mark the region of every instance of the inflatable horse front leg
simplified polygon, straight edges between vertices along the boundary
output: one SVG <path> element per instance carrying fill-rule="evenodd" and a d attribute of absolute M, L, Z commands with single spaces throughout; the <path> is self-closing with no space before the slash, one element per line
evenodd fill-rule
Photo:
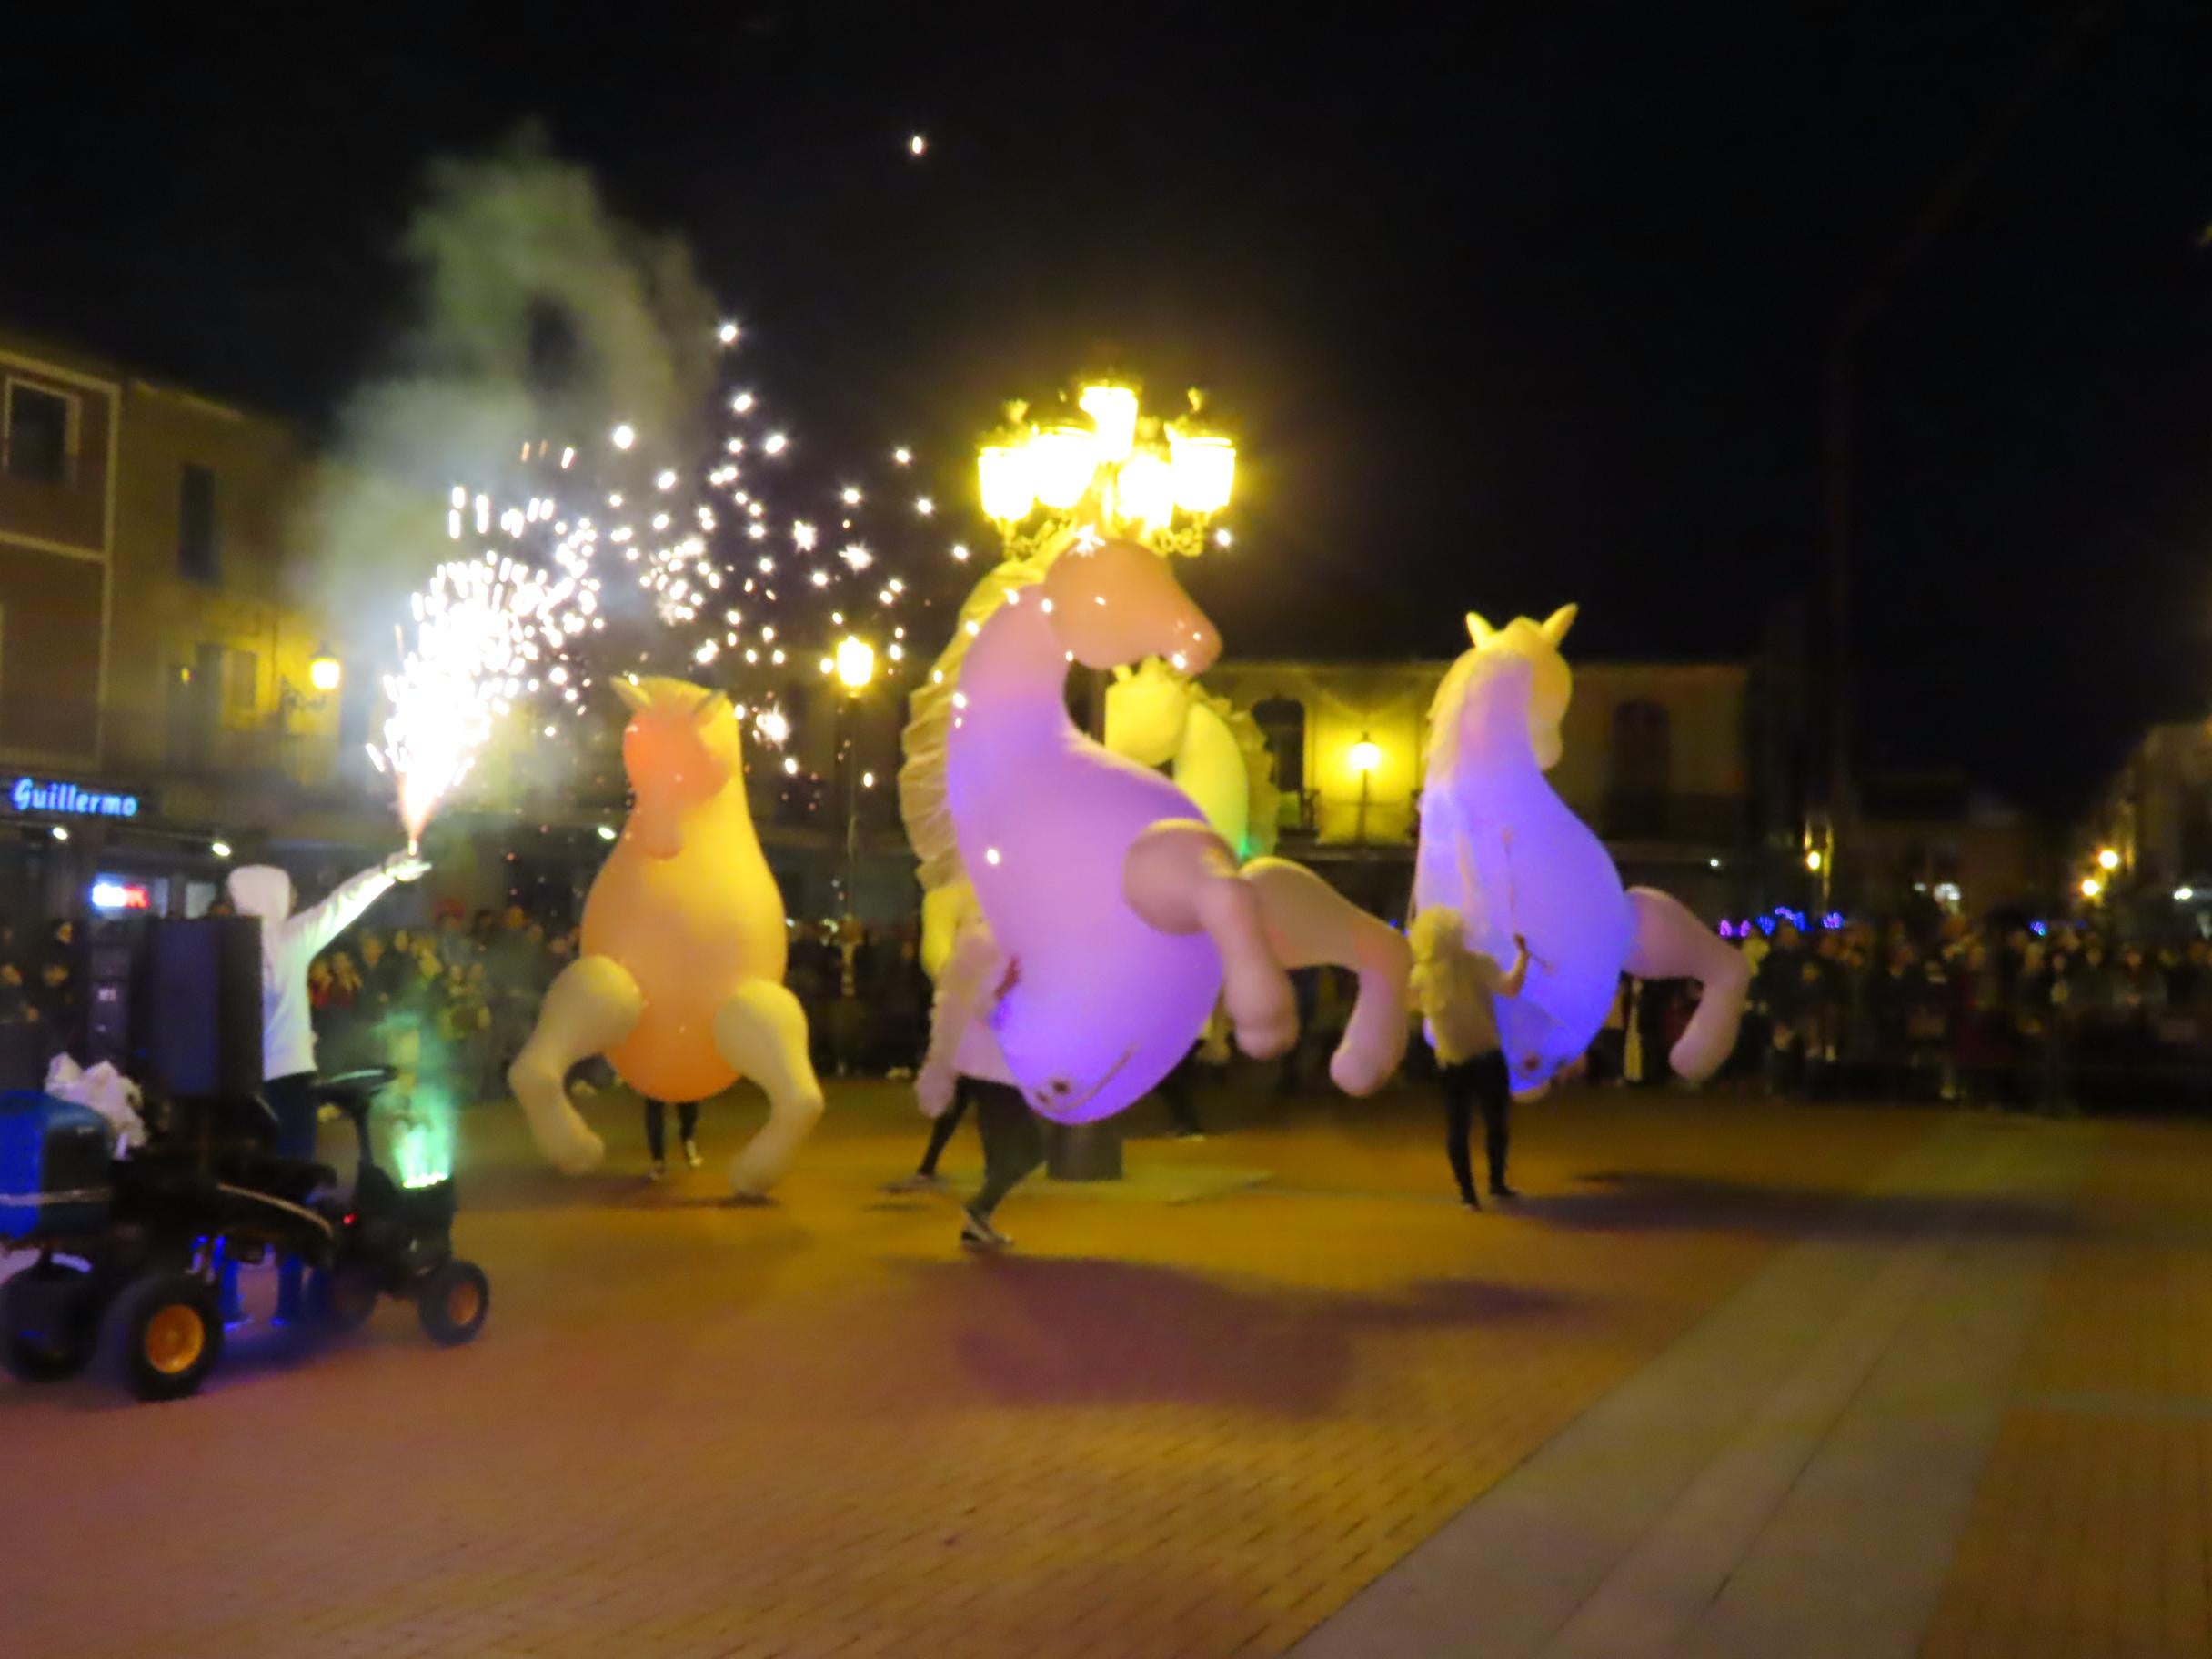
<path fill-rule="evenodd" d="M 1223 996 L 1241 1050 L 1262 1061 L 1284 1054 L 1298 1040 L 1297 1012 L 1288 970 L 1322 964 L 1351 967 L 1359 983 L 1354 1010 L 1331 1063 L 1331 1077 L 1347 1094 L 1370 1095 L 1388 1081 L 1403 1057 L 1409 1036 L 1408 981 L 1413 960 L 1408 946 L 1393 929 L 1353 905 L 1303 866 L 1270 857 L 1239 868 L 1230 847 L 1205 824 L 1192 819 L 1157 823 L 1139 836 L 1127 853 L 1122 870 L 1123 896 L 1140 917 L 1162 933 L 1207 933 L 1223 963 Z"/>
<path fill-rule="evenodd" d="M 713 1028 L 716 1049 L 734 1070 L 753 1079 L 769 1097 L 769 1118 L 734 1159 L 729 1174 L 733 1198 L 761 1199 L 787 1171 L 825 1110 L 824 1094 L 811 1063 L 807 1020 L 797 997 L 781 983 L 759 979 L 741 983 L 715 1014 Z"/>
<path fill-rule="evenodd" d="M 1702 994 L 1696 1009 L 1670 1053 L 1670 1062 L 1676 1074 L 1700 1083 L 1715 1073 L 1733 1051 L 1750 984 L 1750 971 L 1741 953 L 1721 941 L 1689 909 L 1668 894 L 1650 888 L 1633 888 L 1624 894 L 1631 910 L 1632 933 L 1625 970 L 1640 979 L 1685 978 L 1699 983 Z"/>
<path fill-rule="evenodd" d="M 566 1174 L 584 1174 L 598 1167 L 605 1155 L 604 1141 L 585 1123 L 567 1091 L 566 1076 L 578 1062 L 619 1046 L 636 1027 L 645 1009 L 644 996 L 633 978 L 611 957 L 583 957 L 563 970 L 548 990 L 536 1027 L 509 1071 L 508 1079 L 541 1153 Z M 784 1175 L 823 1111 L 823 1094 L 811 1067 L 804 1012 L 789 990 L 764 980 L 744 982 L 716 1011 L 713 1021 L 714 1048 L 734 1071 L 757 1081 L 769 1099 L 769 1119 L 732 1161 L 729 1185 L 739 1198 L 760 1198 Z"/>
<path fill-rule="evenodd" d="M 629 974 L 610 957 L 587 955 L 563 969 L 548 990 L 536 1025 L 508 1071 L 508 1085 L 523 1108 L 533 1140 L 545 1158 L 566 1174 L 581 1175 L 598 1168 L 605 1155 L 604 1140 L 588 1127 L 568 1094 L 567 1075 L 577 1065 L 619 1044 L 636 1026 L 645 1007 L 642 992 Z"/>

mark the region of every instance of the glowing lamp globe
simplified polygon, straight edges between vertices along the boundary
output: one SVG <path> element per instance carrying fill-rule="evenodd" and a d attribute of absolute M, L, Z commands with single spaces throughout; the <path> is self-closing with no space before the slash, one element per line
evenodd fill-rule
<path fill-rule="evenodd" d="M 1082 427 L 1064 425 L 1041 430 L 1031 437 L 1026 447 L 1031 482 L 1037 500 L 1049 508 L 1064 510 L 1077 507 L 1090 488 L 1098 466 L 1093 434 Z"/>
<path fill-rule="evenodd" d="M 847 689 L 857 690 L 866 687 L 873 679 L 876 663 L 874 650 L 867 642 L 854 636 L 849 636 L 840 641 L 836 649 L 835 668 L 837 678 Z"/>
<path fill-rule="evenodd" d="M 337 689 L 342 679 L 342 665 L 336 657 L 325 653 L 314 659 L 309 667 L 310 683 L 317 691 L 328 692 Z"/>
<path fill-rule="evenodd" d="M 1092 418 L 1096 460 L 1102 465 L 1118 465 L 1130 457 L 1134 447 L 1140 399 L 1131 387 L 1111 384 L 1096 384 L 1081 387 L 1078 400 L 1080 408 Z"/>
<path fill-rule="evenodd" d="M 1220 511 L 1229 506 L 1234 477 L 1235 449 L 1232 441 L 1222 437 L 1170 433 L 1170 444 L 1176 506 L 1202 518 Z"/>
<path fill-rule="evenodd" d="M 1369 738 L 1364 736 L 1352 745 L 1349 752 L 1349 759 L 1352 770 L 1362 777 L 1370 775 L 1377 769 L 1381 758 L 1380 747 Z"/>
<path fill-rule="evenodd" d="M 2121 861 L 2120 854 L 2113 848 L 2105 848 L 2098 852 L 2096 860 L 2099 868 L 2108 872 L 2117 869 Z"/>
<path fill-rule="evenodd" d="M 1817 872 L 1821 868 L 1824 860 L 1822 853 L 1817 850 L 1808 850 L 1805 855 L 1805 868 L 1811 872 Z"/>
<path fill-rule="evenodd" d="M 1118 492 L 1122 518 L 1155 528 L 1171 521 L 1175 505 L 1174 477 L 1171 464 L 1161 456 L 1148 451 L 1132 454 L 1121 467 L 1118 476 Z"/>
<path fill-rule="evenodd" d="M 978 467 L 982 508 L 987 517 L 998 522 L 1011 524 L 1028 517 L 1036 498 L 1031 480 L 1028 458 L 1023 447 L 992 444 L 980 450 Z"/>

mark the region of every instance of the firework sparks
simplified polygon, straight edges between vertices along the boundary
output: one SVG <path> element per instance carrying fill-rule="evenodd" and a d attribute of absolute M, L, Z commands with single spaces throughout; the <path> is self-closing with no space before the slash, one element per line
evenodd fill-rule
<path fill-rule="evenodd" d="M 371 759 L 396 779 L 399 814 L 413 849 L 440 802 L 465 779 L 498 719 L 528 686 L 538 682 L 540 663 L 566 638 L 570 616 L 589 614 L 575 578 L 553 578 L 511 558 L 485 554 L 475 559 L 447 562 L 411 602 L 416 639 L 409 649 L 403 636 L 401 669 L 383 679 L 390 708 L 380 745 L 370 745 Z"/>
<path fill-rule="evenodd" d="M 716 406 L 726 412 L 723 439 L 694 468 L 668 454 L 661 436 L 628 421 L 608 422 L 596 440 L 568 445 L 534 438 L 522 444 L 510 487 L 493 490 L 457 485 L 438 506 L 452 540 L 474 539 L 478 557 L 442 564 L 413 600 L 413 635 L 397 630 L 402 667 L 384 680 L 391 709 L 371 756 L 397 783 L 400 812 L 411 840 L 463 780 L 510 709 L 526 707 L 519 730 L 558 737 L 549 714 L 582 709 L 595 664 L 662 661 L 744 680 L 746 667 L 782 669 L 788 659 L 775 626 L 754 623 L 759 649 L 741 639 L 722 593 L 741 590 L 775 608 L 773 527 L 788 534 L 796 568 L 786 576 L 802 608 L 771 610 L 805 660 L 819 600 L 872 591 L 879 606 L 900 601 L 905 584 L 871 568 L 881 558 L 858 538 L 862 488 L 847 475 L 831 489 L 849 513 L 840 541 L 827 544 L 814 521 L 772 510 L 776 490 L 809 488 L 805 478 L 764 466 L 751 477 L 746 440 L 730 428 L 751 429 L 755 456 L 783 457 L 793 446 L 781 429 L 759 435 L 760 395 L 725 385 Z M 776 746 L 791 736 L 791 722 L 770 703 L 756 703 L 751 734 Z M 604 548 L 619 550 L 614 568 L 635 578 L 604 592 L 594 564 Z M 914 467 L 917 455 L 902 445 L 889 455 L 894 468 Z M 735 325 L 724 325 L 716 340 L 724 352 L 739 344 Z M 908 496 L 917 515 L 927 518 L 937 504 Z"/>

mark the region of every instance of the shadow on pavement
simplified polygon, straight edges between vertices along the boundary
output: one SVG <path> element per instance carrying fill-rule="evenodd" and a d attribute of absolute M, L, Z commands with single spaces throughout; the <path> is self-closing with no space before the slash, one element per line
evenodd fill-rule
<path fill-rule="evenodd" d="M 1173 1268 L 1101 1259 L 1010 1257 L 919 1265 L 924 1299 L 941 1302 L 958 1360 L 977 1382 L 1002 1403 L 1045 1406 L 1135 1401 L 1231 1405 L 1292 1415 L 1316 1414 L 1332 1409 L 1352 1377 L 1354 1339 L 1367 1333 L 1576 1319 L 1581 1310 L 1574 1299 L 1521 1286 L 1482 1280 L 1420 1282 L 1398 1298 L 1245 1287 Z"/>
<path fill-rule="evenodd" d="M 1730 1230 L 1777 1235 L 1904 1240 L 1940 1232 L 1997 1239 L 2048 1239 L 2070 1234 L 2078 1225 L 2067 1207 L 2003 1196 L 1968 1196 L 1936 1192 L 1872 1193 L 1654 1172 L 1603 1171 L 1577 1178 L 1595 1190 L 1527 1196 L 1516 1206 L 1521 1212 L 1553 1226 L 1593 1231 Z"/>

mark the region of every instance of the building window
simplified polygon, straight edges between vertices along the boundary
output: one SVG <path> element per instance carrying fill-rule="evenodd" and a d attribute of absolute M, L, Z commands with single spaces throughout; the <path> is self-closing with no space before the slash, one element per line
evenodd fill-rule
<path fill-rule="evenodd" d="M 2177 875 L 2195 877 L 2212 870 L 2212 785 L 2183 785 L 2177 796 L 2181 815 L 2179 841 L 2180 867 Z"/>
<path fill-rule="evenodd" d="M 236 649 L 226 650 L 225 695 L 226 705 L 233 715 L 250 715 L 257 705 L 257 653 Z"/>
<path fill-rule="evenodd" d="M 187 462 L 182 467 L 179 484 L 177 554 L 179 574 L 186 579 L 212 584 L 219 580 L 219 546 L 217 529 L 216 476 L 211 468 Z"/>
<path fill-rule="evenodd" d="M 1271 698 L 1255 704 L 1252 710 L 1252 719 L 1261 730 L 1274 759 L 1277 785 L 1287 803 L 1302 801 L 1305 787 L 1303 774 L 1306 714 L 1302 703 L 1288 698 Z"/>
<path fill-rule="evenodd" d="M 5 469 L 7 477 L 33 482 L 60 484 L 68 481 L 73 446 L 75 403 L 71 397 L 11 379 L 5 387 L 5 435 L 0 446 L 5 451 Z"/>
<path fill-rule="evenodd" d="M 1609 821 L 1612 833 L 1625 838 L 1648 838 L 1664 835 L 1671 783 L 1671 719 L 1664 706 L 1651 699 L 1637 699 L 1617 706 L 1613 716 Z"/>

